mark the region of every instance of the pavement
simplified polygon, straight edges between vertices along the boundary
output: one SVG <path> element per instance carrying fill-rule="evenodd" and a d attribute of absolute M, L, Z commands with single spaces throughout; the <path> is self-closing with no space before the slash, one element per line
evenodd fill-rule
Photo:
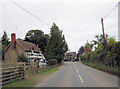
<path fill-rule="evenodd" d="M 40 83 L 37 84 L 36 87 L 118 87 L 118 79 L 117 77 L 101 71 L 90 67 L 79 62 L 66 62 L 64 66 L 59 70 L 51 75 Z"/>

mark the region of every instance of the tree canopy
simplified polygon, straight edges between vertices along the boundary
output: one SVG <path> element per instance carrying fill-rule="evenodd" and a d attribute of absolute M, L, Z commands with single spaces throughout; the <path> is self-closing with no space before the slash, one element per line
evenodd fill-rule
<path fill-rule="evenodd" d="M 9 39 L 6 32 L 4 30 L 4 33 L 1 39 L 1 41 L 2 45 L 6 45 L 6 47 L 9 43 Z"/>
<path fill-rule="evenodd" d="M 84 50 L 84 46 L 81 46 L 78 51 L 78 55 L 79 55 L 83 54 Z"/>
<path fill-rule="evenodd" d="M 37 29 L 35 30 L 30 30 L 26 33 L 25 40 L 26 41 L 33 43 L 37 45 L 38 45 L 39 49 L 40 47 L 42 51 L 45 52 L 45 47 L 47 46 L 47 42 L 49 37 L 50 36 L 46 34 L 45 35 L 43 31 Z"/>
<path fill-rule="evenodd" d="M 9 43 L 9 39 L 6 32 L 4 30 L 4 33 L 1 38 L 2 51 L 2 52 L 3 55 L 3 52 L 4 52 Z M 2 60 L 4 60 L 4 54 L 3 56 L 2 54 Z"/>
<path fill-rule="evenodd" d="M 109 38 L 107 34 L 106 37 L 106 47 L 104 47 L 102 35 L 96 35 L 98 36 L 94 36 L 98 38 L 97 39 L 96 44 L 97 42 L 96 50 L 83 56 L 82 57 L 82 61 L 84 61 L 88 62 L 89 61 L 95 63 L 101 63 L 107 66 L 119 66 L 120 64 L 120 60 L 119 62 L 120 58 L 120 55 L 119 57 L 120 52 L 119 48 L 120 50 L 120 42 L 118 42 L 114 39 L 116 38 L 110 37 Z"/>
<path fill-rule="evenodd" d="M 63 36 L 62 32 L 54 22 L 51 28 L 50 35 L 46 49 L 45 53 L 46 51 L 45 57 L 46 55 L 47 60 L 52 59 L 57 59 L 58 63 L 62 62 L 61 61 L 64 57 L 65 52 L 67 52 L 68 48 L 68 46 L 65 39 L 64 34 Z"/>

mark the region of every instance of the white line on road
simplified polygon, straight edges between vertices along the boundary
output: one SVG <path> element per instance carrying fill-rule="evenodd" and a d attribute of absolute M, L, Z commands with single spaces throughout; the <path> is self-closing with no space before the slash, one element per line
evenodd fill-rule
<path fill-rule="evenodd" d="M 74 64 L 74 67 L 79 75 L 79 77 L 82 83 L 84 83 L 84 82 L 78 70 L 75 66 Z"/>
<path fill-rule="evenodd" d="M 79 74 L 79 77 L 82 83 L 83 83 L 83 80 L 81 76 Z"/>

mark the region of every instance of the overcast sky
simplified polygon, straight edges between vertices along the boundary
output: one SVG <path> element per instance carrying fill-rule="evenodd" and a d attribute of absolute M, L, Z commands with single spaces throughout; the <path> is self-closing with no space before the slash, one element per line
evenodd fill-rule
<path fill-rule="evenodd" d="M 75 51 L 77 52 L 79 48 L 87 42 L 87 39 L 89 42 L 95 39 L 94 36 L 98 34 L 102 34 L 101 19 L 101 17 L 105 17 L 117 4 L 119 0 L 72 0 L 12 0 L 15 2 L 26 9 L 27 10 L 35 15 L 42 20 L 48 24 L 49 24 L 49 26 L 45 24 L 37 19 L 33 17 L 29 14 L 8 0 L 3 0 L 0 6 L 1 16 L 0 27 L 1 33 L 0 31 L 0 36 L 2 36 L 4 30 L 5 31 L 6 31 L 8 35 L 9 39 L 12 32 L 16 33 L 16 37 L 24 39 L 25 36 L 28 31 L 32 29 L 37 29 L 42 30 L 45 34 L 49 34 L 50 33 L 50 29 L 54 21 L 58 27 L 62 30 L 69 47 L 70 51 Z M 114 36 L 118 41 L 118 8 L 116 8 L 105 20 L 104 18 L 105 33 L 106 33 L 110 36 Z"/>

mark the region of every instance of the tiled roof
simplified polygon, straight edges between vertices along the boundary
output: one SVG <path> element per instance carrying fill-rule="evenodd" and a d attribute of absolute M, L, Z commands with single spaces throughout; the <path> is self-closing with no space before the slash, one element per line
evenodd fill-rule
<path fill-rule="evenodd" d="M 28 42 L 20 40 L 16 40 L 16 44 L 17 43 L 24 49 L 22 50 L 29 51 L 32 49 L 34 49 L 35 52 L 39 52 L 40 51 L 40 47 L 39 49 L 35 44 Z"/>
<path fill-rule="evenodd" d="M 70 55 L 74 57 L 78 56 L 77 55 L 76 52 L 68 52 L 64 55 L 66 56 Z"/>
<path fill-rule="evenodd" d="M 76 52 L 67 52 L 66 55 L 76 55 Z"/>

